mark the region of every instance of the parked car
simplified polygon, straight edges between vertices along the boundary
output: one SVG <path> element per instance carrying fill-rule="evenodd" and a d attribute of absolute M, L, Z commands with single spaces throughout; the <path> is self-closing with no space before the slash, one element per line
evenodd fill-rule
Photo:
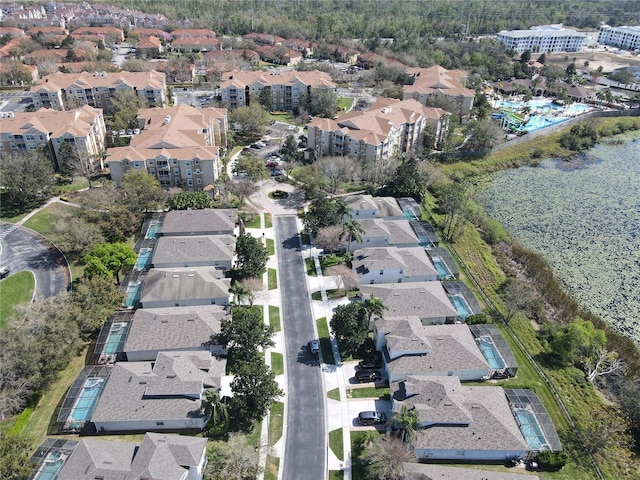
<path fill-rule="evenodd" d="M 272 161 L 268 161 L 265 165 L 268 168 L 274 168 L 278 167 L 279 163 L 277 162 Z"/>
<path fill-rule="evenodd" d="M 315 339 L 314 339 L 310 341 L 309 340 L 308 346 L 311 354 L 316 355 L 318 355 L 320 351 L 319 341 Z"/>
<path fill-rule="evenodd" d="M 359 413 L 358 417 L 358 421 L 361 425 L 365 426 L 369 426 L 377 424 L 385 424 L 387 421 L 387 417 L 384 412 L 372 411 L 364 411 Z"/>
<path fill-rule="evenodd" d="M 120 131 L 119 129 L 119 135 L 121 136 L 126 134 L 126 130 L 125 129 L 121 129 Z"/>
<path fill-rule="evenodd" d="M 133 135 L 133 129 L 127 129 L 126 132 L 127 135 Z"/>
<path fill-rule="evenodd" d="M 284 175 L 284 171 L 279 169 L 274 169 L 270 171 L 270 176 L 275 177 Z"/>
<path fill-rule="evenodd" d="M 380 359 L 378 358 L 371 358 L 362 360 L 358 363 L 358 367 L 363 370 L 370 369 L 378 369 L 382 368 L 382 363 Z"/>
<path fill-rule="evenodd" d="M 263 145 L 258 143 L 254 143 L 249 146 L 252 148 L 256 149 L 260 149 L 264 146 Z"/>
<path fill-rule="evenodd" d="M 360 370 L 355 373 L 355 378 L 357 382 L 362 383 L 375 382 L 381 379 L 381 375 L 378 371 L 374 370 Z"/>
<path fill-rule="evenodd" d="M 3 279 L 9 275 L 10 271 L 7 267 L 1 267 L 0 270 L 0 279 Z"/>
<path fill-rule="evenodd" d="M 137 128 L 133 130 L 133 134 L 136 135 L 140 134 L 141 130 L 138 128 Z"/>

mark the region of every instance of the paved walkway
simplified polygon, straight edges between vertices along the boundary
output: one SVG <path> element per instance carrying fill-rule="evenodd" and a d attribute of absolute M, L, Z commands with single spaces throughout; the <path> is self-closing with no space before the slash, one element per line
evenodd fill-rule
<path fill-rule="evenodd" d="M 391 404 L 374 399 L 351 399 L 351 391 L 359 386 L 352 383 L 356 362 L 341 363 L 336 342 L 332 337 L 332 345 L 335 364 L 321 363 L 325 388 L 327 439 L 330 431 L 342 428 L 344 458 L 339 458 L 328 448 L 328 470 L 343 471 L 345 480 L 352 479 L 351 462 L 351 431 L 355 429 L 366 429 L 371 427 L 359 427 L 356 420 L 358 412 L 364 410 L 388 410 Z M 303 203 L 304 199 L 301 192 L 297 191 L 291 185 L 269 180 L 260 183 L 260 189 L 249 198 L 248 202 L 260 212 L 261 219 L 260 228 L 246 230 L 256 237 L 262 237 L 266 245 L 267 239 L 276 239 L 273 227 L 265 225 L 266 213 L 277 215 L 292 215 Z M 303 257 L 313 259 L 317 276 L 309 276 L 299 272 L 306 277 L 310 293 L 320 291 L 322 300 L 316 301 L 310 299 L 314 320 L 325 318 L 328 325 L 336 306 L 348 303 L 347 298 L 327 299 L 327 290 L 337 288 L 332 278 L 323 276 L 318 257 L 321 251 L 314 246 L 306 245 L 301 250 Z M 265 467 L 267 454 L 281 458 L 278 478 L 282 479 L 283 451 L 287 425 L 285 417 L 283 435 L 272 447 L 268 447 L 268 432 L 269 416 L 262 424 L 260 457 L 261 465 Z M 264 305 L 264 322 L 269 323 L 269 306 L 281 307 L 281 301 L 279 289 L 267 290 L 267 273 L 262 280 L 264 289 L 258 296 L 255 303 Z M 278 332 L 274 338 L 275 346 L 267 351 L 265 357 L 267 364 L 271 365 L 271 352 L 284 353 L 282 332 Z M 284 190 L 292 193 L 287 199 L 275 200 L 268 197 L 268 193 L 277 189 Z M 286 402 L 287 385 L 285 374 L 275 377 L 285 394 L 282 401 Z M 278 268 L 278 258 L 274 255 L 269 258 L 266 268 Z M 328 399 L 327 392 L 338 389 L 340 401 Z M 298 220 L 300 231 L 303 225 Z"/>

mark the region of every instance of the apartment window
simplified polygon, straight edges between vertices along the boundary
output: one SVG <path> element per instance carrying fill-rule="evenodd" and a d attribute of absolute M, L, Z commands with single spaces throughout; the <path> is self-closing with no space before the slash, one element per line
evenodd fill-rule
<path fill-rule="evenodd" d="M 384 274 L 384 270 L 380 270 L 379 274 L 382 275 Z"/>
<path fill-rule="evenodd" d="M 200 169 L 196 169 L 195 173 L 196 175 L 200 175 L 201 172 Z"/>
<path fill-rule="evenodd" d="M 57 144 L 60 144 L 61 142 L 60 138 L 57 138 L 56 141 Z"/>
<path fill-rule="evenodd" d="M 180 172 L 179 173 L 179 169 L 175 168 L 174 170 L 174 174 L 175 176 L 179 176 Z"/>
<path fill-rule="evenodd" d="M 192 177 L 192 171 L 191 169 L 187 169 L 186 172 L 186 176 L 190 177 L 191 175 Z"/>
<path fill-rule="evenodd" d="M 188 168 L 189 167 L 191 166 L 191 162 L 190 161 L 186 161 L 185 164 Z"/>
<path fill-rule="evenodd" d="M 193 181 L 192 179 L 188 179 L 187 184 L 188 182 L 188 186 L 193 186 Z"/>
<path fill-rule="evenodd" d="M 200 178 L 199 177 L 196 181 L 197 184 L 200 185 L 202 183 Z"/>
<path fill-rule="evenodd" d="M 44 135 L 40 134 L 39 135 L 39 139 L 40 141 L 44 141 Z"/>
<path fill-rule="evenodd" d="M 148 159 L 148 164 L 150 165 L 154 165 L 154 160 L 150 159 L 149 161 Z M 160 163 L 159 164 L 160 166 Z"/>
<path fill-rule="evenodd" d="M 135 167 L 133 168 L 138 168 L 140 167 L 140 163 L 136 161 L 133 166 Z"/>
<path fill-rule="evenodd" d="M 159 426 L 164 426 L 164 422 L 162 421 L 156 421 L 156 425 Z"/>
<path fill-rule="evenodd" d="M 196 166 L 199 165 L 199 161 L 197 158 L 194 162 Z"/>
<path fill-rule="evenodd" d="M 29 143 L 28 146 L 29 150 L 34 150 L 38 147 L 35 146 L 37 145 L 33 143 Z"/>
<path fill-rule="evenodd" d="M 178 163 L 177 159 L 172 159 L 172 163 L 173 165 L 177 165 Z"/>
<path fill-rule="evenodd" d="M 35 141 L 35 136 L 33 135 L 26 135 L 25 138 L 28 141 Z"/>
<path fill-rule="evenodd" d="M 149 173 L 152 175 L 155 175 L 156 171 L 154 168 L 150 168 L 152 169 L 149 169 Z"/>

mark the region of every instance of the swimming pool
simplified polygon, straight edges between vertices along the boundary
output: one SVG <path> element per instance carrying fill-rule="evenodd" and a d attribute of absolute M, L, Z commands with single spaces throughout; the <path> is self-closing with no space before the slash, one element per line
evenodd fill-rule
<path fill-rule="evenodd" d="M 528 410 L 523 408 L 516 408 L 514 411 L 518 425 L 522 434 L 531 450 L 537 451 L 549 449 L 548 443 L 534 414 Z"/>
<path fill-rule="evenodd" d="M 129 328 L 129 324 L 124 322 L 117 322 L 111 325 L 109 334 L 105 343 L 103 353 L 105 354 L 112 355 L 117 353 L 123 351 L 123 347 L 128 333 Z"/>
<path fill-rule="evenodd" d="M 541 115 L 532 115 L 525 124 L 521 126 L 520 130 L 529 132 L 534 131 L 554 125 L 560 123 L 565 122 L 569 118 L 559 117 L 548 117 Z"/>
<path fill-rule="evenodd" d="M 506 364 L 497 349 L 494 343 L 490 337 L 479 337 L 475 339 L 477 344 L 483 355 L 489 364 L 492 369 L 502 369 L 506 367 Z"/>
<path fill-rule="evenodd" d="M 446 265 L 440 257 L 432 257 L 431 259 L 434 266 L 438 274 L 438 279 L 441 280 L 453 277 Z"/>
<path fill-rule="evenodd" d="M 462 296 L 458 295 L 453 295 L 449 297 L 453 305 L 457 310 L 460 317 L 464 319 L 473 314 L 472 310 L 468 305 L 466 301 Z"/>
<path fill-rule="evenodd" d="M 150 222 L 150 223 L 145 236 L 146 239 L 152 239 L 156 238 L 156 235 L 159 228 L 159 222 Z"/>
<path fill-rule="evenodd" d="M 148 268 L 151 264 L 153 249 L 149 248 L 141 249 L 136 262 L 135 267 L 138 270 L 143 270 Z"/>
<path fill-rule="evenodd" d="M 90 377 L 86 379 L 81 391 L 74 406 L 70 415 L 75 422 L 86 422 L 90 419 L 101 392 L 104 385 L 104 378 Z"/>
<path fill-rule="evenodd" d="M 45 460 L 40 469 L 34 478 L 34 480 L 54 480 L 57 478 L 58 474 L 65 462 L 63 458 L 59 458 L 53 461 Z"/>
<path fill-rule="evenodd" d="M 125 307 L 134 307 L 138 303 L 141 294 L 142 286 L 141 282 L 130 282 L 127 289 L 127 294 L 124 303 Z"/>
<path fill-rule="evenodd" d="M 404 207 L 403 210 L 405 220 L 417 220 L 419 219 L 411 207 Z"/>

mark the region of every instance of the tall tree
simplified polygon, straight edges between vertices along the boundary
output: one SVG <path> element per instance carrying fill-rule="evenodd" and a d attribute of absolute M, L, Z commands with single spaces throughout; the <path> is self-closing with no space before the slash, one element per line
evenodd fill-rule
<path fill-rule="evenodd" d="M 343 246 L 343 243 L 341 239 L 342 235 L 342 227 L 339 225 L 333 225 L 319 229 L 314 239 L 316 246 L 323 249 L 324 253 L 328 253 L 332 254 Z"/>
<path fill-rule="evenodd" d="M 0 154 L 0 184 L 3 189 L 7 203 L 23 207 L 32 206 L 48 196 L 48 192 L 55 182 L 54 172 L 51 161 L 43 151 L 39 150 L 16 154 L 4 152 Z"/>
<path fill-rule="evenodd" d="M 211 437 L 217 436 L 223 433 L 228 429 L 230 418 L 226 404 L 222 400 L 218 392 L 211 390 L 207 390 L 204 397 L 203 406 L 205 414 L 209 419 L 206 426 L 207 434 Z"/>
<path fill-rule="evenodd" d="M 421 203 L 426 191 L 426 179 L 424 175 L 424 171 L 420 168 L 420 162 L 415 157 L 411 156 L 400 163 L 397 167 L 395 173 L 383 191 L 386 194 L 396 198 L 403 197 L 411 197 Z"/>
<path fill-rule="evenodd" d="M 403 463 L 415 461 L 415 455 L 410 446 L 398 438 L 388 435 L 382 436 L 376 435 L 377 438 L 367 447 L 363 454 L 363 460 L 366 466 L 366 470 L 370 478 L 389 480 L 404 480 Z"/>
<path fill-rule="evenodd" d="M 362 226 L 357 220 L 352 219 L 345 222 L 342 227 L 342 238 L 347 238 L 347 253 L 351 253 L 351 242 L 360 243 L 363 239 L 365 232 Z"/>
<path fill-rule="evenodd" d="M 333 118 L 337 111 L 337 107 L 338 105 L 336 93 L 332 88 L 325 86 L 321 86 L 308 90 L 302 97 L 300 101 L 301 105 L 304 105 L 309 114 L 313 116 L 317 116 L 327 118 Z"/>
<path fill-rule="evenodd" d="M 329 226 L 340 224 L 342 217 L 339 212 L 339 205 L 337 201 L 322 194 L 314 199 L 309 206 L 308 210 L 301 217 L 307 231 L 315 235 L 319 229 Z"/>
<path fill-rule="evenodd" d="M 263 160 L 255 156 L 251 155 L 243 156 L 241 155 L 236 161 L 233 166 L 233 172 L 237 174 L 243 174 L 249 179 L 254 182 L 265 179 L 269 177 L 269 172 L 267 169 Z"/>
<path fill-rule="evenodd" d="M 106 243 L 100 244 L 95 247 L 83 258 L 86 265 L 85 271 L 85 275 L 90 278 L 97 276 L 115 277 L 117 283 L 120 284 L 120 274 L 128 268 L 134 265 L 137 258 L 137 255 L 131 247 L 123 243 Z"/>
<path fill-rule="evenodd" d="M 274 334 L 273 329 L 270 325 L 265 325 L 261 309 L 244 308 L 234 307 L 232 315 L 232 319 L 223 319 L 221 326 L 221 338 L 229 350 L 230 354 L 234 360 L 241 360 L 248 361 L 258 350 L 274 346 L 274 343 L 272 338 Z"/>
<path fill-rule="evenodd" d="M 121 187 L 124 195 L 120 202 L 131 211 L 139 215 L 152 211 L 162 209 L 166 206 L 167 200 L 167 192 L 160 186 L 159 182 L 156 178 L 145 171 L 141 170 L 133 170 L 124 175 L 121 182 Z"/>
<path fill-rule="evenodd" d="M 388 309 L 381 300 L 373 295 L 372 295 L 363 301 L 363 306 L 366 311 L 368 315 L 369 321 L 375 316 L 382 319 L 384 311 Z"/>
<path fill-rule="evenodd" d="M 236 243 L 236 253 L 237 257 L 235 269 L 237 276 L 241 279 L 252 277 L 261 277 L 266 271 L 266 264 L 268 260 L 268 252 L 266 248 L 262 243 L 261 239 L 253 237 L 249 234 L 242 234 L 238 236 Z"/>
<path fill-rule="evenodd" d="M 390 422 L 397 428 L 400 433 L 400 437 L 403 442 L 411 443 L 417 430 L 423 427 L 419 422 L 417 410 L 408 408 L 407 405 L 403 404 L 400 410 L 395 412 Z"/>
<path fill-rule="evenodd" d="M 251 102 L 249 106 L 238 107 L 229 113 L 229 125 L 237 132 L 237 136 L 241 139 L 249 142 L 259 138 L 263 135 L 269 123 L 269 119 L 267 111 L 261 106 L 259 102 Z"/>
<path fill-rule="evenodd" d="M 113 118 L 112 127 L 117 130 L 137 128 L 137 121 L 138 109 L 147 107 L 145 103 L 140 97 L 136 91 L 130 90 L 119 90 L 110 96 L 111 108 Z"/>
<path fill-rule="evenodd" d="M 345 305 L 339 305 L 336 309 L 331 319 L 330 325 L 332 332 L 336 339 L 342 354 L 348 355 L 357 352 L 359 348 L 363 346 L 368 339 L 368 315 L 361 303 L 353 302 Z"/>
<path fill-rule="evenodd" d="M 457 183 L 452 182 L 447 184 L 439 191 L 438 200 L 440 210 L 445 216 L 443 229 L 444 233 L 448 238 L 452 238 L 456 232 L 458 227 L 466 214 L 468 201 L 466 192 L 463 186 Z"/>

